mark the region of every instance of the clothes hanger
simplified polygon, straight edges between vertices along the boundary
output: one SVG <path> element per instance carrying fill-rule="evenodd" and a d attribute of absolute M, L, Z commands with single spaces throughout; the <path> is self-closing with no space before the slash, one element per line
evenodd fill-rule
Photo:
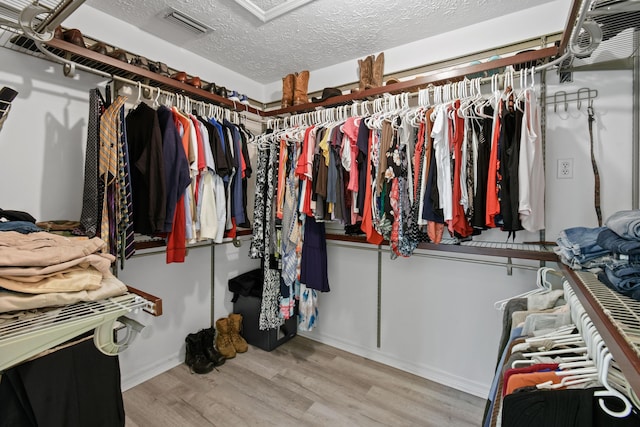
<path fill-rule="evenodd" d="M 600 381 L 607 390 L 599 390 L 594 392 L 594 397 L 599 397 L 598 402 L 601 409 L 610 416 L 618 418 L 626 418 L 631 412 L 632 406 L 628 398 L 622 393 L 611 386 L 608 381 L 608 373 L 613 357 L 607 348 L 602 364 L 600 371 Z M 617 398 L 622 401 L 624 405 L 624 409 L 618 412 L 610 410 L 606 405 L 603 397 L 612 397 Z"/>
<path fill-rule="evenodd" d="M 161 91 L 158 87 L 157 90 L 156 96 L 153 100 L 152 106 L 155 108 L 159 107 L 160 105 L 159 100 L 161 92 Z"/>
<path fill-rule="evenodd" d="M 527 297 L 531 295 L 539 294 L 543 294 L 548 292 L 553 289 L 551 284 L 546 278 L 546 274 L 552 269 L 548 267 L 542 267 L 537 270 L 536 279 L 536 289 L 531 290 L 515 296 L 505 299 L 494 302 L 494 308 L 497 310 L 504 311 L 506 304 L 511 300 L 517 298 L 523 298 Z"/>
<path fill-rule="evenodd" d="M 140 103 L 142 94 L 142 87 L 140 82 L 137 82 L 138 91 L 137 95 L 137 99 L 136 100 L 135 105 L 137 105 Z"/>

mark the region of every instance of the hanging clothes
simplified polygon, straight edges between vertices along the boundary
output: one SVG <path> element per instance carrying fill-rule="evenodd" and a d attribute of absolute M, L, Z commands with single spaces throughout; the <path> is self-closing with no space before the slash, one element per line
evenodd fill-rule
<path fill-rule="evenodd" d="M 518 210 L 519 196 L 518 170 L 519 168 L 521 128 L 523 115 L 521 110 L 515 105 L 511 105 L 512 100 L 504 111 L 502 122 L 501 137 L 502 144 L 500 152 L 499 172 L 497 173 L 501 176 L 500 195 L 500 213 L 502 217 L 502 229 L 511 233 L 515 236 L 515 232 L 523 229 L 520 222 Z"/>
<path fill-rule="evenodd" d="M 542 145 L 542 133 L 540 119 L 540 107 L 534 90 L 525 90 L 524 114 L 523 114 L 521 142 L 518 170 L 519 198 L 518 211 L 522 226 L 525 230 L 533 232 L 545 229 L 544 212 L 545 208 L 544 195 L 545 188 L 544 165 L 544 153 Z"/>

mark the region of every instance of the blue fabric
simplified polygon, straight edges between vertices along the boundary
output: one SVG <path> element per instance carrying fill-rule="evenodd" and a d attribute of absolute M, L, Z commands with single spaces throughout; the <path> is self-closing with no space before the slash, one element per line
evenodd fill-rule
<path fill-rule="evenodd" d="M 640 301 L 640 262 L 612 261 L 606 265 L 604 270 L 598 276 L 599 280 L 612 289 L 622 294 Z"/>
<path fill-rule="evenodd" d="M 609 229 L 605 227 L 590 228 L 584 227 L 573 227 L 561 231 L 557 240 L 558 246 L 554 248 L 554 252 L 560 256 L 562 262 L 577 270 L 584 268 L 588 268 L 601 267 L 606 262 L 611 259 L 611 251 L 599 245 L 598 240 L 599 234 Z"/>
<path fill-rule="evenodd" d="M 34 232 L 40 232 L 44 230 L 37 226 L 33 223 L 28 221 L 9 221 L 7 222 L 0 222 L 0 231 L 14 231 L 18 232 L 22 234 L 28 234 Z"/>
<path fill-rule="evenodd" d="M 242 156 L 241 143 L 241 137 L 237 127 L 232 123 L 224 119 L 224 125 L 230 129 L 232 134 L 233 144 L 235 169 L 236 169 L 231 185 L 232 195 L 232 215 L 235 219 L 237 224 L 241 224 L 245 223 L 246 219 L 244 214 L 243 203 L 242 178 L 242 168 L 240 158 Z"/>
<path fill-rule="evenodd" d="M 521 327 L 517 327 L 512 329 L 510 337 L 504 349 L 500 360 L 498 364 L 490 390 L 489 394 L 488 399 L 491 402 L 483 427 L 489 427 L 491 423 L 491 415 L 493 412 L 497 390 L 500 379 L 503 375 L 503 367 L 506 360 L 508 356 L 508 352 L 510 345 L 510 343 L 521 336 L 523 328 Z"/>
<path fill-rule="evenodd" d="M 560 245 L 571 250 L 575 256 L 583 256 L 587 258 L 590 256 L 596 257 L 601 255 L 605 250 L 597 243 L 597 239 L 600 233 L 601 232 L 607 229 L 607 227 L 588 228 L 586 227 L 573 227 L 561 231 L 557 240 L 558 245 Z"/>
<path fill-rule="evenodd" d="M 304 230 L 304 242 L 302 250 L 301 261 L 300 282 L 308 288 L 317 290 L 321 292 L 330 292 L 328 276 L 327 261 L 327 250 L 325 232 L 325 224 L 322 222 L 317 222 L 313 216 L 307 216 L 305 221 Z"/>
<path fill-rule="evenodd" d="M 225 139 L 224 132 L 221 124 L 216 121 L 217 120 L 211 119 L 210 122 L 216 129 L 218 131 L 218 135 L 220 139 L 222 151 L 226 154 L 226 150 L 227 148 L 225 142 L 224 144 Z M 226 189 L 226 184 L 228 184 L 229 180 L 230 179 L 229 174 L 224 174 L 223 179 L 224 184 L 225 182 L 225 187 Z M 231 165 L 228 166 L 231 167 Z"/>
<path fill-rule="evenodd" d="M 178 200 L 185 192 L 191 181 L 188 161 L 183 147 L 180 133 L 173 120 L 173 113 L 166 106 L 160 106 L 157 110 L 157 114 L 163 141 L 163 160 L 165 168 L 165 177 L 167 198 L 166 205 L 166 212 L 163 232 L 171 232 L 173 221 Z"/>
<path fill-rule="evenodd" d="M 598 279 L 609 288 L 637 301 L 640 301 L 640 275 L 634 277 L 628 276 L 624 281 L 614 282 L 618 280 L 610 271 L 605 269 L 598 274 Z M 614 281 L 609 278 L 613 277 Z"/>
<path fill-rule="evenodd" d="M 599 234 L 597 241 L 601 247 L 613 253 L 631 255 L 640 255 L 640 240 L 625 239 L 621 237 L 613 231 L 607 228 Z"/>
<path fill-rule="evenodd" d="M 640 240 L 640 210 L 628 210 L 626 211 L 620 211 L 613 214 L 606 220 L 605 225 L 621 237 L 627 239 Z"/>

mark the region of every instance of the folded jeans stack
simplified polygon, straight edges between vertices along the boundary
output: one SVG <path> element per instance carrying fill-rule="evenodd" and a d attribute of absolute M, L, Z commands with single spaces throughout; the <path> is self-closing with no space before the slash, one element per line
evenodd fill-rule
<path fill-rule="evenodd" d="M 603 266 L 605 262 L 611 259 L 611 252 L 598 244 L 598 237 L 602 231 L 606 230 L 606 227 L 589 228 L 587 227 L 573 227 L 561 231 L 557 240 L 558 245 L 554 249 L 555 253 L 560 256 L 562 262 L 576 270 L 594 268 Z"/>
<path fill-rule="evenodd" d="M 606 228 L 598 235 L 597 244 L 610 251 L 620 259 L 612 259 L 606 263 L 602 272 L 598 276 L 599 280 L 612 289 L 624 295 L 640 301 L 640 210 L 618 211 L 605 221 Z"/>
<path fill-rule="evenodd" d="M 598 273 L 598 279 L 610 288 L 620 293 L 636 300 L 640 301 L 640 262 L 633 262 L 617 260 L 611 260 L 605 265 L 604 270 Z"/>

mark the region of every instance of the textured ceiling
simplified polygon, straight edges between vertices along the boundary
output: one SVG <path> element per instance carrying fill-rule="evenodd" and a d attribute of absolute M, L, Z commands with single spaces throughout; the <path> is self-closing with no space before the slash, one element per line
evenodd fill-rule
<path fill-rule="evenodd" d="M 295 70 L 314 70 L 377 52 L 541 4 L 552 0 L 315 0 L 265 24 L 232 0 L 87 0 L 87 4 L 205 58 L 217 63 L 260 83 L 270 83 Z M 213 32 L 203 35 L 197 35 L 162 19 L 163 14 L 171 7 L 186 13 L 213 28 Z M 252 2 L 264 10 L 280 5 L 284 0 L 259 0 Z"/>

